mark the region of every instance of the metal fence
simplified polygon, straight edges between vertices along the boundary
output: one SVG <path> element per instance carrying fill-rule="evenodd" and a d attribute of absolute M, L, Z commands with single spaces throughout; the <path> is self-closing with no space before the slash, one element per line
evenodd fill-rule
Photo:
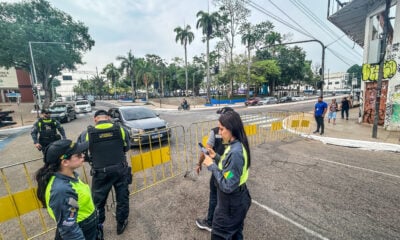
<path fill-rule="evenodd" d="M 174 177 L 186 175 L 192 172 L 200 153 L 197 142 L 202 142 L 205 146 L 210 130 L 217 126 L 217 120 L 192 123 L 186 130 L 183 126 L 176 126 L 170 127 L 167 139 L 163 142 L 159 141 L 161 136 L 157 132 L 145 134 L 155 142 L 145 145 L 140 145 L 129 152 L 128 157 L 132 169 L 133 181 L 130 186 L 131 196 Z M 36 159 L 20 163 L 1 167 L 0 198 L 0 239 L 41 239 L 46 238 L 50 239 L 54 236 L 55 222 L 48 216 L 47 211 L 43 209 L 36 196 L 36 184 L 33 180 L 35 171 L 43 165 L 42 159 Z M 267 142 L 284 140 L 302 133 L 310 133 L 312 115 L 299 112 L 269 112 L 265 113 L 240 115 L 251 147 Z M 90 167 L 86 162 L 83 168 L 78 169 L 81 179 L 91 184 Z M 111 197 L 108 204 L 110 210 L 114 205 L 115 199 Z M 19 226 L 19 231 L 16 231 L 15 226 Z"/>

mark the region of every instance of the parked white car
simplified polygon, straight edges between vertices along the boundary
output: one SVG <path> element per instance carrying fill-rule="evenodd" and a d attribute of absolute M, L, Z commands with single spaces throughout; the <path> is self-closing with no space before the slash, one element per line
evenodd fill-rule
<path fill-rule="evenodd" d="M 292 99 L 294 101 L 301 101 L 305 100 L 305 96 L 293 96 Z"/>
<path fill-rule="evenodd" d="M 276 104 L 278 103 L 278 99 L 274 97 L 264 97 L 259 103 L 263 105 L 272 104 Z"/>
<path fill-rule="evenodd" d="M 92 110 L 90 102 L 87 100 L 80 100 L 75 102 L 75 112 L 78 113 L 84 113 L 91 112 Z"/>

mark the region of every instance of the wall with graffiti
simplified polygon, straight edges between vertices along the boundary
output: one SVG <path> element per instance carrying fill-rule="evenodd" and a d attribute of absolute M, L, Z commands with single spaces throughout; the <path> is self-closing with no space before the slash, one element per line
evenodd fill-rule
<path fill-rule="evenodd" d="M 373 124 L 374 120 L 375 112 L 376 94 L 377 82 L 375 81 L 373 82 L 366 82 L 365 85 L 364 106 L 363 118 L 363 122 L 371 124 Z M 379 116 L 378 125 L 384 125 L 386 108 L 387 93 L 388 85 L 388 81 L 382 81 L 382 85 L 380 103 Z"/>

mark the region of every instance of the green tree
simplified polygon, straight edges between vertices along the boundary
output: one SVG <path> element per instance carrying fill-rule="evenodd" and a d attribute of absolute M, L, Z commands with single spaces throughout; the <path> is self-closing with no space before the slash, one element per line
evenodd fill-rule
<path fill-rule="evenodd" d="M 121 74 L 119 69 L 116 67 L 115 67 L 113 63 L 109 63 L 103 68 L 102 73 L 103 74 L 105 74 L 108 80 L 111 80 L 112 87 L 113 89 L 114 97 L 116 100 L 116 83 L 118 80 Z"/>
<path fill-rule="evenodd" d="M 220 15 L 216 12 L 211 13 L 211 14 L 201 11 L 199 11 L 196 16 L 198 18 L 196 26 L 197 29 L 202 27 L 202 32 L 205 37 L 206 45 L 206 61 L 207 65 L 206 69 L 207 73 L 207 96 L 208 102 L 210 99 L 210 71 L 209 50 L 210 52 L 209 45 L 209 41 L 213 38 L 213 34 L 217 31 L 220 25 Z"/>
<path fill-rule="evenodd" d="M 134 54 L 133 56 L 131 49 L 126 56 L 117 56 L 117 58 L 115 59 L 122 61 L 121 64 L 121 68 L 122 72 L 125 71 L 126 75 L 126 76 L 130 81 L 132 93 L 132 101 L 134 101 L 136 97 L 135 85 L 135 61 Z"/>
<path fill-rule="evenodd" d="M 190 25 L 186 25 L 183 29 L 181 27 L 177 27 L 173 30 L 176 32 L 176 36 L 175 40 L 176 42 L 180 41 L 181 45 L 185 46 L 184 47 L 185 55 L 185 72 L 186 88 L 185 95 L 188 96 L 188 82 L 187 55 L 187 46 L 188 42 L 190 44 L 194 39 L 194 35 L 192 31 L 191 33 L 191 29 Z"/>
<path fill-rule="evenodd" d="M 224 22 L 223 26 L 224 26 L 223 30 L 225 42 L 226 42 L 230 49 L 230 64 L 233 64 L 233 50 L 235 46 L 235 39 L 238 33 L 240 26 L 246 23 L 247 19 L 250 15 L 250 10 L 245 7 L 245 0 L 214 0 L 215 4 L 220 7 L 219 11 L 221 12 L 222 20 Z M 230 94 L 232 94 L 233 85 L 234 79 L 230 79 Z"/>
<path fill-rule="evenodd" d="M 248 56 L 247 61 L 247 84 L 246 82 L 247 88 L 247 98 L 249 97 L 250 83 L 251 73 L 250 75 L 251 61 L 251 50 L 254 49 L 256 42 L 257 38 L 254 27 L 249 23 L 244 23 L 239 31 L 242 33 L 241 41 L 246 47 Z"/>
<path fill-rule="evenodd" d="M 90 50 L 94 43 L 88 32 L 88 28 L 81 22 L 74 21 L 70 15 L 53 7 L 46 0 L 34 0 L 14 3 L 0 2 L 0 65 L 8 68 L 13 67 L 22 68 L 29 71 L 32 66 L 28 42 L 47 42 L 42 44 L 36 43 L 32 43 L 32 51 L 35 63 L 35 67 L 38 79 L 38 83 L 41 83 L 45 92 L 44 104 L 45 108 L 49 105 L 51 86 L 54 77 L 60 75 L 62 69 L 75 69 L 75 64 L 82 64 L 82 53 Z M 56 42 L 69 43 L 69 45 L 55 44 L 45 44 L 49 42 Z"/>
<path fill-rule="evenodd" d="M 356 64 L 354 64 L 354 65 L 350 67 L 347 71 L 348 74 L 349 72 L 350 79 L 355 78 L 357 78 L 357 87 L 360 87 L 361 85 L 362 71 L 362 67 L 360 65 Z"/>
<path fill-rule="evenodd" d="M 267 82 L 269 87 L 270 93 L 270 95 L 274 96 L 276 78 L 277 80 L 281 74 L 281 72 L 280 68 L 275 60 L 261 60 L 263 61 L 258 61 L 252 64 L 251 71 L 252 77 L 252 81 L 257 87 L 266 82 Z"/>

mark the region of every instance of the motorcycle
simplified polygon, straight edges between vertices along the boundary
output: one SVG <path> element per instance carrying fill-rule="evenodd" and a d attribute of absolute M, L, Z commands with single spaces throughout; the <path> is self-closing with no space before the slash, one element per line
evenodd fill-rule
<path fill-rule="evenodd" d="M 187 104 L 185 109 L 183 106 L 184 105 L 179 105 L 178 108 L 179 111 L 184 110 L 190 110 L 190 104 Z"/>

